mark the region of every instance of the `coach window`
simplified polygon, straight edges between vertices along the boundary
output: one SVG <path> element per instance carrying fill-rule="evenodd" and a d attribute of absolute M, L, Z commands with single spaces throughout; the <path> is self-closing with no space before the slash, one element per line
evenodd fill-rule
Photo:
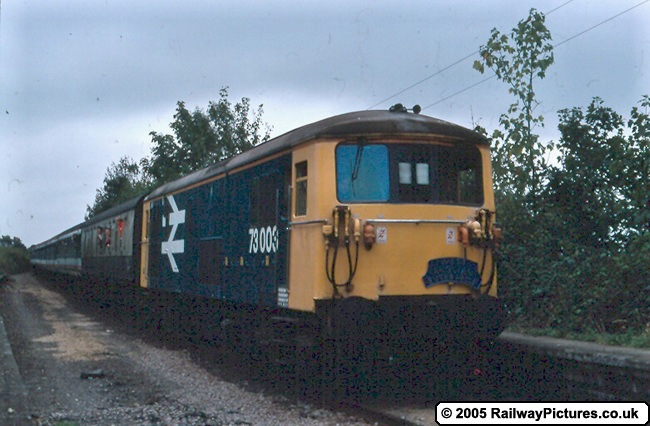
<path fill-rule="evenodd" d="M 73 239 L 74 257 L 79 258 L 81 255 L 81 237 L 82 237 L 81 233 L 77 233 L 73 235 Z"/>
<path fill-rule="evenodd" d="M 296 192 L 295 199 L 295 216 L 303 216 L 307 214 L 307 191 L 308 187 L 307 183 L 308 173 L 308 165 L 307 160 L 296 164 L 295 165 Z"/>

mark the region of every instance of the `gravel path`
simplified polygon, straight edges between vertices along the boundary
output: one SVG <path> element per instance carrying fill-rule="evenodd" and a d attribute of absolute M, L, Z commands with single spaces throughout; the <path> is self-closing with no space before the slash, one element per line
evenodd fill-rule
<path fill-rule="evenodd" d="M 230 371 L 229 363 L 221 363 L 219 350 L 213 350 L 214 363 L 187 345 L 175 345 L 141 337 L 136 333 L 125 332 L 119 325 L 121 320 L 106 321 L 106 314 L 83 313 L 86 309 L 66 299 L 60 289 L 41 278 L 27 273 L 17 276 L 1 290 L 0 308 L 15 357 L 28 393 L 28 403 L 33 425 L 73 426 L 78 425 L 360 425 L 379 424 L 347 413 L 320 407 L 316 404 L 256 383 L 265 380 L 263 372 L 241 376 Z M 101 305 L 88 305 L 99 309 Z"/>

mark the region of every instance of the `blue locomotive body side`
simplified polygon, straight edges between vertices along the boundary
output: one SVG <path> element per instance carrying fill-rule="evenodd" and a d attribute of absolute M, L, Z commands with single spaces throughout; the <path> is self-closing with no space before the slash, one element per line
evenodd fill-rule
<path fill-rule="evenodd" d="M 277 306 L 278 287 L 285 284 L 287 264 L 288 187 L 291 159 L 289 154 L 177 193 L 166 194 L 150 202 L 149 255 L 148 289 L 158 290 L 219 299 L 240 303 L 267 306 Z"/>

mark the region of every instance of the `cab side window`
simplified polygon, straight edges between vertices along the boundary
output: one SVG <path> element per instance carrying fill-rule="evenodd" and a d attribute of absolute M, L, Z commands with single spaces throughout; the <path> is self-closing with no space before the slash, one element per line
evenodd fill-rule
<path fill-rule="evenodd" d="M 307 214 L 307 194 L 308 164 L 306 160 L 295 164 L 295 185 L 296 189 L 295 200 L 295 209 L 294 216 L 303 216 Z"/>

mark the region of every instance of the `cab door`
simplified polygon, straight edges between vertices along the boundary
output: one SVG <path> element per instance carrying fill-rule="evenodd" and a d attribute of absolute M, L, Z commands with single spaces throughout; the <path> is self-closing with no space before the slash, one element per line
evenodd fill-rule
<path fill-rule="evenodd" d="M 247 239 L 248 245 L 247 249 L 248 253 L 244 265 L 246 273 L 254 287 L 250 289 L 252 294 L 257 294 L 262 305 L 288 307 L 288 247 L 289 199 L 290 165 L 288 157 L 280 166 L 267 169 L 265 173 L 254 176 L 251 181 L 251 208 Z"/>
<path fill-rule="evenodd" d="M 289 278 L 290 230 L 291 194 L 291 167 L 290 164 L 283 169 L 280 186 L 276 191 L 276 221 L 278 228 L 278 249 L 276 255 L 275 283 L 274 287 L 276 291 L 276 302 L 278 307 L 288 308 L 289 288 Z"/>
<path fill-rule="evenodd" d="M 151 203 L 145 202 L 143 205 L 143 212 L 142 229 L 140 245 L 141 245 L 140 252 L 141 261 L 140 262 L 140 286 L 146 289 L 149 285 L 149 244 L 151 221 Z"/>

